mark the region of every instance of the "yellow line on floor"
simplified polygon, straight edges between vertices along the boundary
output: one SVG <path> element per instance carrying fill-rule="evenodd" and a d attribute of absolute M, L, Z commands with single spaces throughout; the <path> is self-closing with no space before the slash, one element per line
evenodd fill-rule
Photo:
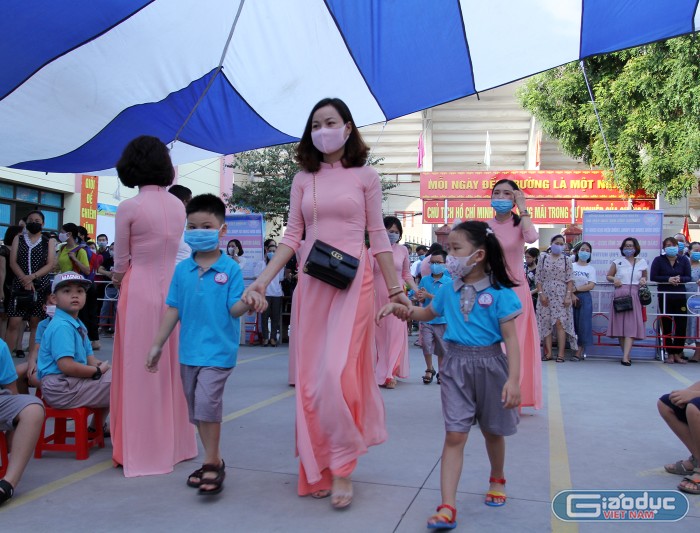
<path fill-rule="evenodd" d="M 258 356 L 242 359 L 238 359 L 237 364 L 238 365 L 255 361 L 286 354 L 288 352 L 274 352 L 272 353 Z"/>
<path fill-rule="evenodd" d="M 294 395 L 296 390 L 289 390 L 287 391 L 252 405 L 246 408 L 239 410 L 227 415 L 223 419 L 223 423 L 225 423 L 233 420 L 260 409 L 270 405 L 276 402 Z"/>
<path fill-rule="evenodd" d="M 553 499 L 558 492 L 572 488 L 569 460 L 565 434 L 560 394 L 559 389 L 557 371 L 558 365 L 549 364 L 547 368 L 548 394 L 548 415 L 549 437 L 550 467 L 550 499 Z M 553 532 L 577 533 L 579 529 L 577 523 L 564 522 L 560 520 L 552 512 L 551 517 L 551 527 Z"/>
<path fill-rule="evenodd" d="M 59 479 L 17 496 L 4 505 L 0 509 L 0 514 L 3 512 L 36 500 L 51 493 L 104 471 L 112 467 L 112 460 L 109 459 Z M 231 413 L 223 418 L 223 424 L 263 408 L 294 395 L 295 390 L 289 390 L 279 394 L 250 406 Z"/>
<path fill-rule="evenodd" d="M 661 369 L 673 377 L 681 383 L 687 387 L 693 384 L 695 382 L 690 380 L 684 376 L 674 369 L 669 367 L 672 365 L 666 364 L 661 364 Z"/>
<path fill-rule="evenodd" d="M 46 484 L 12 499 L 0 508 L 0 513 L 36 500 L 48 494 L 73 484 L 113 467 L 112 466 L 112 459 L 101 462 L 70 475 L 59 479 L 53 482 Z"/>

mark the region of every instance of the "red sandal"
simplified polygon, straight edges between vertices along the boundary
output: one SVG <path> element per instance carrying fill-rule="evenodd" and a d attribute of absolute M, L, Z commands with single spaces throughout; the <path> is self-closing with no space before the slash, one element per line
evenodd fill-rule
<path fill-rule="evenodd" d="M 489 490 L 486 494 L 486 499 L 484 503 L 488 506 L 496 507 L 500 507 L 505 505 L 507 498 L 506 493 L 499 491 L 493 491 Z M 489 483 L 496 483 L 504 485 L 506 484 L 506 480 L 502 478 L 501 479 L 492 477 L 489 478 Z"/>
<path fill-rule="evenodd" d="M 446 504 L 442 504 L 436 508 L 437 513 L 433 515 L 428 519 L 427 528 L 430 529 L 454 529 L 457 525 L 456 519 L 457 511 L 453 506 Z M 439 512 L 443 509 L 448 509 L 451 513 L 450 517 L 444 513 Z M 431 520 L 436 520 L 435 522 L 431 522 Z"/>

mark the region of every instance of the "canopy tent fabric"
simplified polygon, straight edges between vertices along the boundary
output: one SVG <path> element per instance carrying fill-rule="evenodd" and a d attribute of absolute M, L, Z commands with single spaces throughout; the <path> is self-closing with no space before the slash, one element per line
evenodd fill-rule
<path fill-rule="evenodd" d="M 696 31 L 699 23 L 698 0 L 438 0 L 62 0 L 8 0 L 0 5 L 0 166 L 55 172 L 93 172 L 113 167 L 124 146 L 137 135 L 152 134 L 173 145 L 173 161 L 180 163 L 296 140 L 303 130 L 309 110 L 320 99 L 331 95 L 347 101 L 358 126 L 384 121 L 489 89 L 567 62 Z"/>

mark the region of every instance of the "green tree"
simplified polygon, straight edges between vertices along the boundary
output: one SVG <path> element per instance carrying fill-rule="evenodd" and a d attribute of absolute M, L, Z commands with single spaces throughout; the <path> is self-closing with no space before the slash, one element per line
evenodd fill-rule
<path fill-rule="evenodd" d="M 560 142 L 563 150 L 572 157 L 581 158 L 587 163 L 606 170 L 606 176 L 625 192 L 631 193 L 641 188 L 652 194 L 661 193 L 674 202 L 683 197 L 695 186 L 697 179 L 694 173 L 700 169 L 700 42 L 692 36 L 686 36 L 623 51 L 587 59 L 585 66 L 610 150 L 614 168 L 610 164 L 608 156 L 579 64 L 572 63 L 545 72 L 530 79 L 517 94 L 521 104 L 539 120 L 545 132 Z"/>
<path fill-rule="evenodd" d="M 273 223 L 272 237 L 279 235 L 282 225 L 286 224 L 289 207 L 290 192 L 293 177 L 301 169 L 294 160 L 296 143 L 290 143 L 236 154 L 233 166 L 234 170 L 249 176 L 249 181 L 241 186 L 234 185 L 232 192 L 225 197 L 229 207 L 236 208 L 243 207 L 255 212 L 264 214 L 265 220 Z M 397 185 L 387 180 L 380 174 L 383 193 Z M 376 167 L 383 159 L 370 155 L 369 164 Z"/>

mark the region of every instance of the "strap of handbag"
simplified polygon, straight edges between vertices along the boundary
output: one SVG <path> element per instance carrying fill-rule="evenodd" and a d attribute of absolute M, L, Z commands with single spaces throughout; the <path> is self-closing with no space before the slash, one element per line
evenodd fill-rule
<path fill-rule="evenodd" d="M 634 259 L 632 273 L 631 272 L 630 285 L 630 289 L 629 294 L 631 297 L 632 293 L 632 288 L 634 271 L 636 264 L 637 258 L 635 257 Z"/>
<path fill-rule="evenodd" d="M 314 235 L 314 241 L 318 240 L 317 229 L 318 225 L 317 216 L 317 207 L 316 184 L 316 173 L 313 173 L 313 213 Z M 362 243 L 359 258 L 360 262 L 361 261 L 364 253 L 365 247 Z"/>

